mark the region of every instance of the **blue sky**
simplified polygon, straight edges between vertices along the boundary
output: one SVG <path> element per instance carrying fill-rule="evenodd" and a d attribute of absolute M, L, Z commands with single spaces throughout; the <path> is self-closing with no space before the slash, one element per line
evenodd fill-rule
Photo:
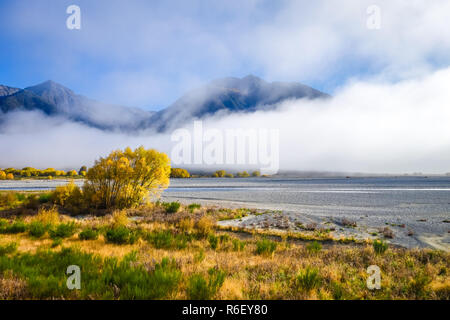
<path fill-rule="evenodd" d="M 381 29 L 369 30 L 366 26 L 368 16 L 366 9 L 375 1 L 348 1 L 344 7 L 341 1 L 298 1 L 230 0 L 148 1 L 26 0 L 8 1 L 0 0 L 0 83 L 21 88 L 50 79 L 61 83 L 79 93 L 102 101 L 151 109 L 159 109 L 168 105 L 188 90 L 216 78 L 253 74 L 270 81 L 298 81 L 332 94 L 346 83 L 363 79 L 381 82 L 392 82 L 420 76 L 449 65 L 450 37 L 446 14 L 449 4 L 444 1 L 434 1 L 432 5 L 427 1 L 376 1 L 381 11 Z M 66 9 L 71 3 L 81 7 L 81 30 L 67 30 L 66 25 Z"/>

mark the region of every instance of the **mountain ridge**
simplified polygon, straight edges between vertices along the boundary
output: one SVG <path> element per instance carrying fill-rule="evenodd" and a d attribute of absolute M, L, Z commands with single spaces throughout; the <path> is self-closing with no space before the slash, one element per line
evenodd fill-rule
<path fill-rule="evenodd" d="M 204 85 L 187 92 L 166 108 L 156 112 L 147 111 L 140 109 L 103 103 L 77 94 L 70 89 L 51 80 L 21 89 L 0 85 L 0 110 L 4 113 L 16 111 L 31 111 L 38 110 L 49 116 L 59 116 L 69 120 L 83 123 L 91 127 L 103 130 L 135 131 L 151 129 L 160 132 L 182 125 L 188 121 L 195 119 L 200 119 L 222 113 L 251 112 L 274 109 L 276 104 L 286 99 L 308 99 L 329 98 L 329 95 L 313 88 L 296 82 L 268 82 L 256 76 L 249 75 L 242 78 L 230 77 L 215 79 Z"/>

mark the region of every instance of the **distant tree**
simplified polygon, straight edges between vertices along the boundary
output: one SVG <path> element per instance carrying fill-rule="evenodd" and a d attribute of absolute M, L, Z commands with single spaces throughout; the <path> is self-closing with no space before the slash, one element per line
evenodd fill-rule
<path fill-rule="evenodd" d="M 242 171 L 244 172 L 239 172 L 237 173 L 238 177 L 248 177 L 250 176 L 247 171 Z"/>
<path fill-rule="evenodd" d="M 40 174 L 42 176 L 48 176 L 46 177 L 52 176 L 52 177 L 56 176 L 57 171 L 53 168 L 48 168 L 46 169 L 41 171 Z"/>
<path fill-rule="evenodd" d="M 190 178 L 190 174 L 186 169 L 176 168 L 172 168 L 171 171 L 170 177 L 173 178 Z"/>
<path fill-rule="evenodd" d="M 213 176 L 216 177 L 225 177 L 226 173 L 226 171 L 224 170 L 219 170 L 215 172 Z"/>
<path fill-rule="evenodd" d="M 0 170 L 0 180 L 5 180 L 6 178 L 6 173 L 5 172 Z"/>
<path fill-rule="evenodd" d="M 76 176 L 78 174 L 76 170 L 72 170 L 68 172 L 67 175 L 70 176 Z"/>
<path fill-rule="evenodd" d="M 6 179 L 9 180 L 13 180 L 14 179 L 14 175 L 12 173 L 8 173 L 7 175 L 6 173 Z"/>
<path fill-rule="evenodd" d="M 253 177 L 259 177 L 261 175 L 260 172 L 261 171 L 255 170 L 257 171 L 253 171 L 252 174 Z"/>
<path fill-rule="evenodd" d="M 81 172 L 87 172 L 87 168 L 86 166 L 83 166 L 79 169 L 78 174 L 81 176 L 83 176 L 86 175 Z"/>

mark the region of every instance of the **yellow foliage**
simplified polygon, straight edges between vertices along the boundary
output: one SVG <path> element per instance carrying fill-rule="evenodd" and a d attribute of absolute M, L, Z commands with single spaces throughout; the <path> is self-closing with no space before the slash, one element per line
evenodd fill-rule
<path fill-rule="evenodd" d="M 190 174 L 186 169 L 176 168 L 172 168 L 171 171 L 170 177 L 173 178 L 190 178 Z"/>
<path fill-rule="evenodd" d="M 6 179 L 6 173 L 4 171 L 0 171 L 0 180 L 2 180 Z"/>
<path fill-rule="evenodd" d="M 54 208 L 47 209 L 43 208 L 39 209 L 38 213 L 33 219 L 34 221 L 38 221 L 43 223 L 46 224 L 57 224 L 59 221 L 59 214 L 56 208 L 52 207 Z"/>
<path fill-rule="evenodd" d="M 194 222 L 192 218 L 185 218 L 180 221 L 178 225 L 179 229 L 183 232 L 189 233 L 193 228 L 194 226 Z"/>
<path fill-rule="evenodd" d="M 8 173 L 6 176 L 6 179 L 9 180 L 13 180 L 14 179 L 14 175 L 12 173 Z"/>
<path fill-rule="evenodd" d="M 127 216 L 127 212 L 124 210 L 117 210 L 113 212 L 112 219 L 112 226 L 115 228 L 128 225 L 129 221 L 128 217 Z"/>
<path fill-rule="evenodd" d="M 212 230 L 214 226 L 214 222 L 213 219 L 207 216 L 204 216 L 197 222 L 196 227 L 196 228 L 199 234 L 203 236 L 207 236 Z"/>
<path fill-rule="evenodd" d="M 80 188 L 72 181 L 67 184 L 63 186 L 56 187 L 52 194 L 52 199 L 53 203 L 60 205 L 69 209 L 80 209 L 83 205 L 83 195 Z"/>
<path fill-rule="evenodd" d="M 84 185 L 83 190 L 90 204 L 97 208 L 103 209 L 118 208 L 120 209 L 134 207 L 140 204 L 152 196 L 158 197 L 162 191 L 168 187 L 171 168 L 168 156 L 153 149 L 147 150 L 143 147 L 139 147 L 133 151 L 129 148 L 113 151 L 108 157 L 97 160 L 92 168 L 89 169 L 86 176 L 87 180 Z"/>

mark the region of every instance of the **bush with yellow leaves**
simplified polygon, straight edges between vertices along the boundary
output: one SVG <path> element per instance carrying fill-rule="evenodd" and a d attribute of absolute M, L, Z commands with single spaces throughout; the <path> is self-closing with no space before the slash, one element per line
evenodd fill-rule
<path fill-rule="evenodd" d="M 133 151 L 129 148 L 113 151 L 110 155 L 105 158 L 101 158 L 95 162 L 94 166 L 88 170 L 86 177 L 86 181 L 83 187 L 84 195 L 88 204 L 97 209 L 119 209 L 136 207 L 152 196 L 159 196 L 162 191 L 168 187 L 171 168 L 168 156 L 153 149 L 147 150 L 143 147 L 139 147 Z"/>

